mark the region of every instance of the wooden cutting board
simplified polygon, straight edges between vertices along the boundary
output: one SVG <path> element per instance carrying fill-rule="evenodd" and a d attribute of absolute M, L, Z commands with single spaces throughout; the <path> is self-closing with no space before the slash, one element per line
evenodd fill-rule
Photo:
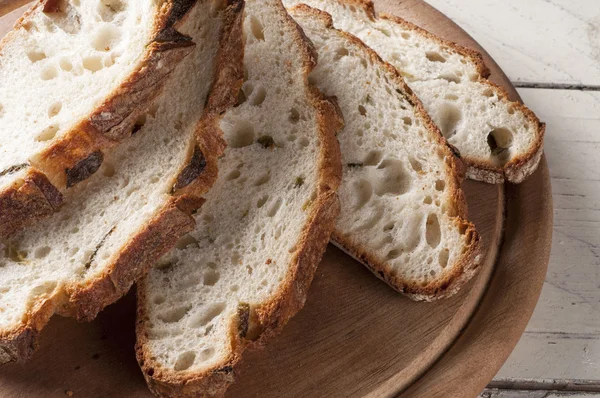
<path fill-rule="evenodd" d="M 433 304 L 411 302 L 394 292 L 359 264 L 332 246 L 328 248 L 314 281 L 305 307 L 289 324 L 281 335 L 263 351 L 248 353 L 237 377 L 238 381 L 228 392 L 228 397 L 322 397 L 329 396 L 476 397 L 496 374 L 520 338 L 537 302 L 547 269 L 552 235 L 552 200 L 548 169 L 544 158 L 538 171 L 523 184 L 494 186 L 469 181 L 465 183 L 471 217 L 482 236 L 486 251 L 485 262 L 479 275 L 454 298 Z M 81 325 L 72 320 L 54 317 L 42 335 L 40 349 L 29 363 L 6 365 L 0 369 L 0 394 L 4 397 L 150 397 L 134 357 L 134 296 L 131 292 L 127 297 L 102 312 L 96 321 Z M 514 100 L 518 95 L 502 71 L 469 36 L 451 21 L 421 0 L 376 0 L 377 9 L 401 16 L 445 38 L 482 51 L 492 72 L 492 80 L 507 90 Z M 0 35 L 4 34 L 24 9 L 19 9 L 0 19 Z M 0 0 L 0 16 L 27 2 L 20 0 Z"/>

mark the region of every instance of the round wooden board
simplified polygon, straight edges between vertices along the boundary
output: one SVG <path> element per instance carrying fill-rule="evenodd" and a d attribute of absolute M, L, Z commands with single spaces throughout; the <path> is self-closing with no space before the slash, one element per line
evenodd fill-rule
<path fill-rule="evenodd" d="M 552 233 L 552 203 L 548 169 L 544 158 L 538 171 L 522 185 L 493 186 L 469 181 L 465 183 L 471 216 L 482 236 L 486 250 L 485 263 L 477 277 L 453 299 L 431 304 L 412 302 L 394 292 L 359 264 L 332 246 L 328 248 L 314 281 L 305 307 L 264 351 L 248 353 L 228 397 L 313 397 L 338 396 L 475 397 L 495 375 L 518 341 L 536 305 L 547 269 Z M 28 364 L 8 364 L 0 370 L 0 391 L 4 397 L 45 397 L 70 395 L 84 397 L 150 397 L 134 357 L 134 297 L 132 292 L 124 299 L 107 309 L 91 324 L 78 324 L 72 320 L 55 317 L 42 334 L 40 349 Z M 451 21 L 421 0 L 376 0 L 376 9 L 401 16 L 443 37 L 473 48 L 483 50 L 469 36 Z M 498 66 L 482 51 L 492 72 L 492 80 L 506 89 L 515 100 L 519 96 Z M 0 36 L 20 14 L 21 9 L 0 18 Z M 0 14 L 23 4 L 24 0 L 0 0 Z"/>

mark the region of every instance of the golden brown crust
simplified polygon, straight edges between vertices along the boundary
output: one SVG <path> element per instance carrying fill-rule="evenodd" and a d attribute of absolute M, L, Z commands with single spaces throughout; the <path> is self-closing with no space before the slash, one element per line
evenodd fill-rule
<path fill-rule="evenodd" d="M 339 245 L 349 254 L 367 266 L 374 274 L 396 290 L 414 299 L 429 301 L 450 296 L 458 291 L 474 274 L 479 265 L 478 256 L 481 250 L 480 239 L 473 224 L 468 221 L 467 203 L 464 193 L 461 188 L 465 172 L 465 166 L 457 156 L 456 150 L 449 144 L 428 114 L 420 101 L 406 83 L 396 68 L 382 60 L 377 53 L 364 44 L 360 39 L 348 33 L 338 30 L 333 27 L 331 16 L 323 11 L 302 4 L 292 8 L 292 14 L 298 13 L 317 19 L 327 28 L 335 31 L 367 55 L 371 60 L 373 64 L 377 64 L 386 71 L 391 81 L 395 82 L 400 92 L 413 107 L 422 124 L 433 140 L 437 142 L 438 150 L 442 151 L 446 167 L 446 189 L 450 206 L 449 213 L 453 215 L 451 219 L 458 230 L 465 231 L 466 240 L 465 253 L 453 264 L 449 264 L 447 268 L 452 271 L 444 273 L 442 277 L 423 285 L 395 275 L 391 271 L 389 264 L 382 262 L 378 255 L 358 241 L 351 240 L 342 230 L 335 229 L 332 238 L 335 243 Z M 358 0 L 353 3 L 365 4 L 368 3 Z"/>
<path fill-rule="evenodd" d="M 118 145 L 120 141 L 130 136 L 136 119 L 147 110 L 153 100 L 161 91 L 168 75 L 172 72 L 180 61 L 192 51 L 194 45 L 189 37 L 174 30 L 197 0 L 167 0 L 159 9 L 154 28 L 153 38 L 146 48 L 138 67 L 130 76 L 108 95 L 103 102 L 56 141 L 31 160 L 31 166 L 44 175 L 54 186 L 57 191 L 63 194 L 73 185 L 69 184 L 67 171 L 72 169 L 95 153 L 102 153 Z M 49 203 L 44 204 L 34 190 L 27 191 L 34 196 L 28 197 L 23 190 L 16 200 L 13 190 L 0 190 L 0 213 L 8 222 L 0 224 L 0 237 L 5 237 L 17 230 L 39 219 L 50 215 L 57 208 Z M 42 12 L 49 0 L 40 0 L 29 9 L 15 24 L 15 30 L 24 25 L 32 14 L 37 11 Z M 11 33 L 0 42 L 0 54 L 3 46 L 10 39 Z"/>
<path fill-rule="evenodd" d="M 172 196 L 138 232 L 134 234 L 118 253 L 114 254 L 110 263 L 92 281 L 76 282 L 58 288 L 50 295 L 41 297 L 32 303 L 19 327 L 0 334 L 0 363 L 27 359 L 35 349 L 35 340 L 39 333 L 54 313 L 75 317 L 80 320 L 91 320 L 106 306 L 112 303 L 126 293 L 134 282 L 141 277 L 160 256 L 173 247 L 179 238 L 193 229 L 195 225 L 192 215 L 204 201 L 201 197 L 207 192 L 217 178 L 217 154 L 222 152 L 222 133 L 218 126 L 219 115 L 225 109 L 235 103 L 236 91 L 239 86 L 235 79 L 223 79 L 216 76 L 205 110 L 195 133 L 196 143 L 206 155 L 207 165 L 194 181 L 184 189 L 174 192 Z M 235 62 L 239 50 L 234 43 L 228 46 L 222 43 L 215 71 L 231 67 L 230 62 Z M 232 72 L 232 76 L 238 76 L 243 72 L 241 64 Z"/>
<path fill-rule="evenodd" d="M 158 362 L 151 359 L 153 355 L 146 349 L 147 335 L 145 323 L 144 303 L 148 301 L 142 289 L 138 292 L 138 313 L 136 354 L 147 382 L 154 394 L 161 397 L 199 397 L 222 396 L 234 379 L 234 371 L 241 361 L 243 350 L 260 348 L 272 337 L 279 333 L 291 317 L 303 307 L 313 277 L 328 242 L 340 209 L 339 202 L 336 192 L 341 182 L 341 157 L 336 135 L 343 125 L 343 119 L 336 104 L 307 83 L 308 95 L 317 110 L 321 148 L 319 159 L 319 180 L 316 198 L 311 206 L 309 218 L 296 246 L 297 248 L 289 266 L 287 275 L 281 287 L 268 302 L 251 309 L 252 313 L 245 317 L 248 332 L 242 338 L 239 333 L 240 319 L 234 319 L 230 325 L 229 337 L 232 350 L 227 360 L 206 371 L 182 375 L 169 369 L 162 368 Z M 298 43 L 304 51 L 304 75 L 306 80 L 316 61 L 316 52 L 299 27 L 281 6 L 281 10 L 285 17 L 298 31 Z"/>
<path fill-rule="evenodd" d="M 523 104 L 519 102 L 512 102 L 516 110 L 522 112 L 535 129 L 535 141 L 527 153 L 521 155 L 500 167 L 491 164 L 489 160 L 470 157 L 463 157 L 463 161 L 468 165 L 467 178 L 494 184 L 502 183 L 506 180 L 512 183 L 520 183 L 535 171 L 539 163 L 543 149 L 543 141 L 545 133 L 545 125 L 541 123 L 535 114 Z M 490 71 L 484 62 L 482 55 L 477 51 L 457 44 L 448 40 L 443 39 L 397 16 L 384 13 L 376 14 L 372 0 L 335 0 L 342 4 L 346 4 L 361 8 L 371 20 L 384 19 L 402 26 L 406 29 L 413 31 L 434 41 L 440 45 L 463 56 L 474 65 L 479 75 L 476 81 L 490 87 L 502 101 L 511 103 L 505 90 L 488 80 Z"/>

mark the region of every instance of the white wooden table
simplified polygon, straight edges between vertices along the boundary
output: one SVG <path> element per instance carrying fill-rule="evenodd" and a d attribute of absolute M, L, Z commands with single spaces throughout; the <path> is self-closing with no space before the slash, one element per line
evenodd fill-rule
<path fill-rule="evenodd" d="M 539 303 L 525 333 L 509 359 L 482 397 L 507 398 L 600 397 L 600 0 L 426 0 L 450 17 L 477 40 L 499 64 L 511 79 L 526 103 L 548 124 L 545 149 L 552 179 L 555 214 L 554 239 L 548 274 Z"/>

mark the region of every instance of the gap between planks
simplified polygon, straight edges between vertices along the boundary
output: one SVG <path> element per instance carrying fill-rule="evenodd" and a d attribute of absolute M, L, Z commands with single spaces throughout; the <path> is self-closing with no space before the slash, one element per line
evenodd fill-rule
<path fill-rule="evenodd" d="M 525 82 L 512 82 L 513 86 L 517 88 L 547 89 L 563 90 L 582 91 L 600 91 L 600 85 L 588 85 L 570 84 L 548 83 L 539 83 L 531 82 L 533 83 Z"/>
<path fill-rule="evenodd" d="M 600 380 L 578 380 L 574 379 L 570 380 L 550 379 L 544 380 L 514 379 L 498 379 L 493 381 L 488 385 L 487 389 L 512 390 L 545 391 L 586 392 L 600 392 Z"/>

